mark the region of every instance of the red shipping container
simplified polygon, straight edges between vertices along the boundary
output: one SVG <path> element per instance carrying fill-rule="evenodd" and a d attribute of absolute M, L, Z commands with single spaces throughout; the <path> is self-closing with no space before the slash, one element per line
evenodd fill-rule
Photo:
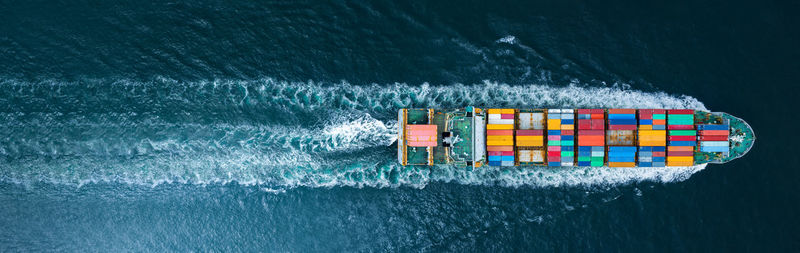
<path fill-rule="evenodd" d="M 608 129 L 611 130 L 634 130 L 636 129 L 636 125 L 609 125 Z"/>
<path fill-rule="evenodd" d="M 561 152 L 559 151 L 548 151 L 548 156 L 560 156 Z"/>
<path fill-rule="evenodd" d="M 664 157 L 666 156 L 666 152 L 652 152 L 652 156 L 655 157 Z"/>
<path fill-rule="evenodd" d="M 514 154 L 514 152 L 512 151 L 501 151 L 503 157 L 504 156 L 513 156 Z"/>
<path fill-rule="evenodd" d="M 668 125 L 668 130 L 692 130 L 694 129 L 694 125 Z"/>
<path fill-rule="evenodd" d="M 653 109 L 653 114 L 666 114 L 666 110 L 664 109 Z"/>
<path fill-rule="evenodd" d="M 509 136 L 513 135 L 513 130 L 487 130 L 487 135 L 490 136 Z"/>
<path fill-rule="evenodd" d="M 561 130 L 561 136 L 570 135 L 574 135 L 574 130 Z"/>
<path fill-rule="evenodd" d="M 696 137 L 694 136 L 670 136 L 668 137 L 670 141 L 695 141 L 696 139 Z"/>
<path fill-rule="evenodd" d="M 556 162 L 556 161 L 560 162 L 561 158 L 560 155 L 558 156 L 547 156 L 547 160 L 549 161 L 553 161 Z"/>
<path fill-rule="evenodd" d="M 582 130 L 584 131 L 579 131 L 578 135 L 600 135 L 600 136 L 604 135 L 604 131 L 602 130 Z"/>
<path fill-rule="evenodd" d="M 694 110 L 686 109 L 671 109 L 673 110 L 668 110 L 668 113 L 671 114 L 694 114 Z"/>
<path fill-rule="evenodd" d="M 726 141 L 728 140 L 728 136 L 726 135 L 706 135 L 698 137 L 703 141 Z"/>
<path fill-rule="evenodd" d="M 729 131 L 727 130 L 701 130 L 699 134 L 702 135 L 722 135 L 727 136 L 729 135 Z"/>
<path fill-rule="evenodd" d="M 693 156 L 694 152 L 690 151 L 668 151 L 668 156 Z"/>
<path fill-rule="evenodd" d="M 578 127 L 579 130 L 587 130 L 591 129 L 591 125 L 589 124 L 579 124 Z"/>
<path fill-rule="evenodd" d="M 650 120 L 652 119 L 652 114 L 642 114 L 640 111 L 639 119 Z"/>
<path fill-rule="evenodd" d="M 582 125 L 587 125 L 587 126 L 591 124 L 591 120 L 589 119 L 579 119 L 578 122 L 579 126 Z"/>
<path fill-rule="evenodd" d="M 634 109 L 610 109 L 608 110 L 609 114 L 635 114 L 636 112 L 636 110 Z"/>
<path fill-rule="evenodd" d="M 503 154 L 503 152 L 501 151 L 492 151 L 488 152 L 488 155 L 491 156 L 502 156 Z"/>
<path fill-rule="evenodd" d="M 591 113 L 594 114 L 601 114 L 601 115 L 605 113 L 604 109 L 591 109 Z"/>
<path fill-rule="evenodd" d="M 514 114 L 501 114 L 501 119 L 514 119 Z"/>
<path fill-rule="evenodd" d="M 579 109 L 577 110 L 578 114 L 591 114 L 591 109 Z"/>
<path fill-rule="evenodd" d="M 543 135 L 543 130 L 516 130 L 518 136 L 539 136 Z M 508 130 L 506 131 L 510 131 L 512 130 Z"/>
<path fill-rule="evenodd" d="M 602 119 L 604 118 L 604 114 L 591 114 L 591 119 Z"/>

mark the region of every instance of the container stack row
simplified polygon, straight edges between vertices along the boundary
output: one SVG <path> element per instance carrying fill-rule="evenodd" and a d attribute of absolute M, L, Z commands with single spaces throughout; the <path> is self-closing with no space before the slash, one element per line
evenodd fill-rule
<path fill-rule="evenodd" d="M 632 146 L 608 146 L 609 150 L 608 154 L 609 160 L 609 167 L 635 167 L 636 153 L 636 147 Z"/>
<path fill-rule="evenodd" d="M 729 125 L 698 125 L 700 145 L 700 152 L 711 152 L 728 153 L 730 144 L 729 141 Z"/>
<path fill-rule="evenodd" d="M 605 149 L 605 113 L 603 109 L 578 109 L 578 149 L 577 166 L 587 166 L 600 167 L 604 165 Z"/>
<path fill-rule="evenodd" d="M 667 142 L 666 127 L 666 110 L 660 109 L 639 109 L 639 119 L 638 142 L 639 146 L 638 163 L 638 167 L 662 167 L 666 166 L 666 146 Z"/>
<path fill-rule="evenodd" d="M 694 110 L 668 110 L 668 141 L 667 166 L 692 166 L 694 163 L 694 150 L 697 140 L 697 132 L 694 128 Z"/>
<path fill-rule="evenodd" d="M 575 145 L 574 130 L 575 119 L 574 118 L 574 110 L 570 109 L 549 109 L 547 115 L 548 142 L 547 153 L 548 166 L 574 166 L 575 153 L 574 150 Z"/>
<path fill-rule="evenodd" d="M 543 165 L 545 154 L 544 148 L 545 116 L 544 111 L 540 110 L 527 110 L 518 112 L 516 136 L 517 155 L 520 165 Z"/>
<path fill-rule="evenodd" d="M 514 130 L 515 109 L 488 109 L 488 119 L 486 141 L 488 156 L 488 165 L 493 166 L 515 166 L 514 151 L 514 133 L 513 135 Z"/>
<path fill-rule="evenodd" d="M 636 109 L 608 109 L 608 131 L 606 131 L 608 147 L 608 167 L 635 167 L 636 154 L 635 137 L 634 133 L 637 128 L 636 113 Z"/>

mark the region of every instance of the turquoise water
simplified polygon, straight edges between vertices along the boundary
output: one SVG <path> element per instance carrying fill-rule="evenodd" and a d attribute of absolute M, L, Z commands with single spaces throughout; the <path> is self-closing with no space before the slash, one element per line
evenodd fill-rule
<path fill-rule="evenodd" d="M 793 4 L 771 3 L 754 6 L 728 2 L 708 5 L 567 2 L 561 3 L 525 2 L 329 2 L 103 2 L 0 2 L 0 148 L 0 251 L 669 251 L 798 251 L 798 159 L 790 148 L 798 139 L 791 134 L 795 101 L 786 95 L 796 93 L 798 42 Z M 396 109 L 408 107 L 454 108 L 470 105 L 483 107 L 680 108 L 729 112 L 750 122 L 759 138 L 749 155 L 727 164 L 678 168 L 502 168 L 404 167 L 396 165 Z"/>

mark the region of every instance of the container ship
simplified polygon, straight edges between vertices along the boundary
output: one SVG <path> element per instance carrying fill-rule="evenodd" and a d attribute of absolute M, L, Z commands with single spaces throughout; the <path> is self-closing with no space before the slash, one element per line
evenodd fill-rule
<path fill-rule="evenodd" d="M 743 120 L 723 112 L 711 112 L 682 109 L 524 109 L 495 108 L 487 109 L 469 106 L 461 109 L 400 109 L 398 113 L 398 162 L 404 165 L 452 165 L 471 168 L 487 166 L 616 167 L 683 167 L 709 163 L 724 163 L 745 155 L 753 145 L 755 138 L 752 128 Z"/>

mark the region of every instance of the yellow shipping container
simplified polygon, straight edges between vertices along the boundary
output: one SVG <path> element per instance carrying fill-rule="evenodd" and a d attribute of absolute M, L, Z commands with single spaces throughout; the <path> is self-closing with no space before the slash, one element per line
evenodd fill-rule
<path fill-rule="evenodd" d="M 488 110 L 488 114 L 502 114 L 502 109 L 488 109 L 487 112 Z"/>
<path fill-rule="evenodd" d="M 513 140 L 513 136 L 487 136 L 487 141 L 511 141 Z"/>
<path fill-rule="evenodd" d="M 501 109 L 502 114 L 513 114 L 515 113 L 515 109 Z"/>
<path fill-rule="evenodd" d="M 652 125 L 640 125 L 639 128 L 641 130 L 652 130 Z"/>
<path fill-rule="evenodd" d="M 547 122 L 547 128 L 549 129 L 553 129 L 557 130 L 560 129 L 561 121 L 560 119 L 548 119 Z"/>
<path fill-rule="evenodd" d="M 667 166 L 692 166 L 694 165 L 693 162 L 667 162 Z"/>
<path fill-rule="evenodd" d="M 667 162 L 693 162 L 693 156 L 668 156 L 667 158 Z"/>
<path fill-rule="evenodd" d="M 664 141 L 640 141 L 640 146 L 666 146 L 666 142 Z"/>
<path fill-rule="evenodd" d="M 539 140 L 540 141 L 531 141 L 528 140 L 524 141 L 517 141 L 517 146 L 543 146 L 543 141 Z"/>
<path fill-rule="evenodd" d="M 543 140 L 543 136 L 516 136 L 516 140 L 521 141 L 529 141 L 536 140 L 541 141 Z"/>
<path fill-rule="evenodd" d="M 639 130 L 639 135 L 642 136 L 666 136 L 666 130 Z"/>
<path fill-rule="evenodd" d="M 512 124 L 488 124 L 487 126 L 487 130 L 513 130 L 514 125 Z"/>
<path fill-rule="evenodd" d="M 487 146 L 509 146 L 513 145 L 513 141 L 487 141 Z"/>

